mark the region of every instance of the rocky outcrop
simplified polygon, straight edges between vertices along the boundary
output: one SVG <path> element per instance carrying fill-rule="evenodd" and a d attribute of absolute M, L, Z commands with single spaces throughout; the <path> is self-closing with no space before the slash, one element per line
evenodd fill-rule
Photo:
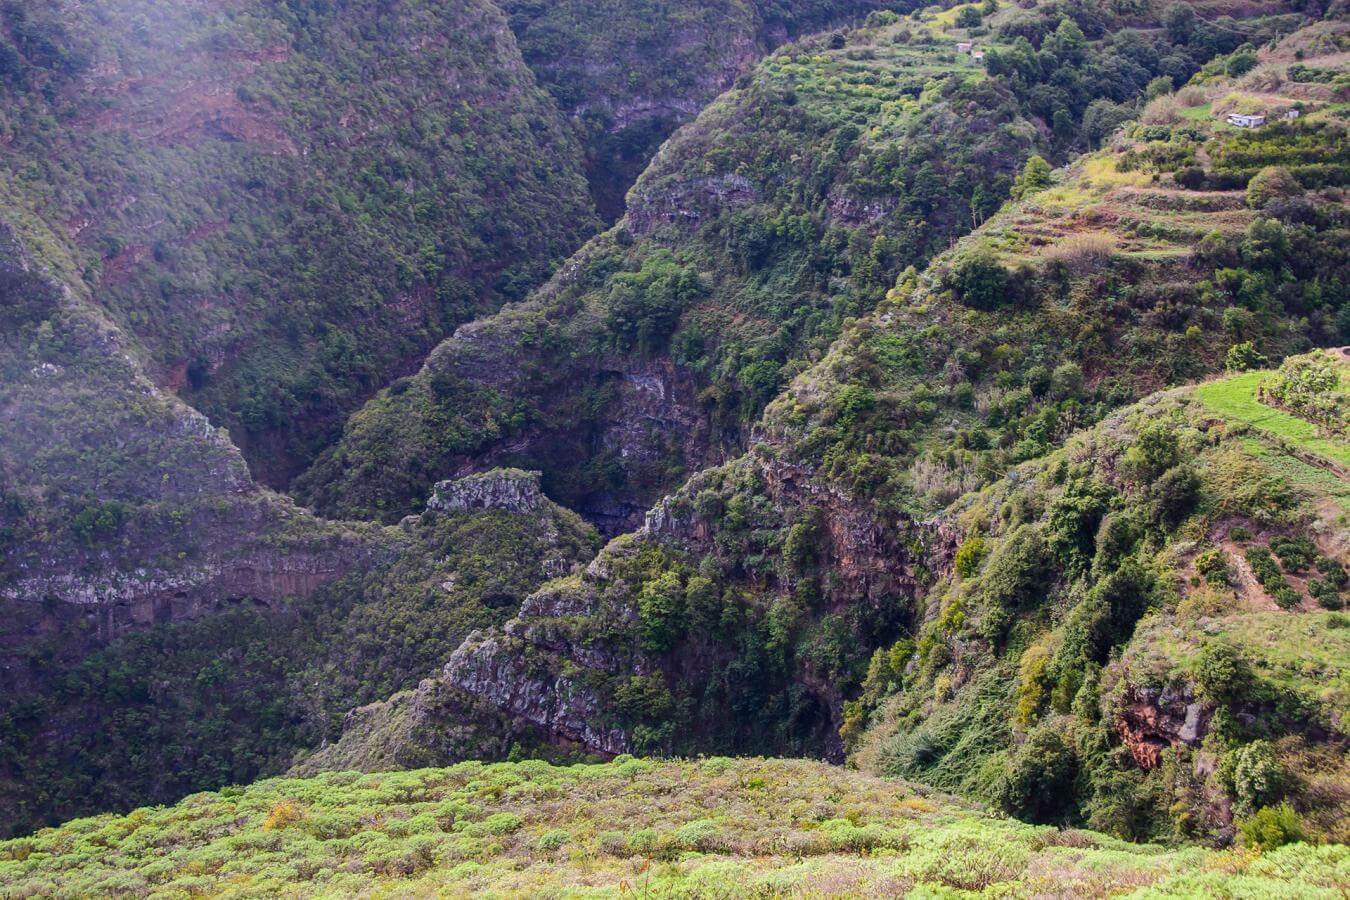
<path fill-rule="evenodd" d="M 649 235 L 663 227 L 674 225 L 694 227 L 723 209 L 741 207 L 755 202 L 759 196 L 759 189 L 747 178 L 737 174 L 728 173 L 672 184 L 642 185 L 631 194 L 629 211 L 624 221 L 635 235 Z"/>
<path fill-rule="evenodd" d="M 1208 731 L 1213 708 L 1195 698 L 1193 686 L 1188 684 L 1161 688 L 1133 686 L 1127 688 L 1119 705 L 1115 725 L 1117 732 L 1137 765 L 1144 770 L 1155 769 L 1161 762 L 1162 752 L 1169 748 L 1198 746 Z"/>
<path fill-rule="evenodd" d="M 478 509 L 499 509 L 516 513 L 526 513 L 540 510 L 548 502 L 540 488 L 540 472 L 514 469 L 495 469 L 491 471 L 437 483 L 427 505 L 429 510 L 444 512 Z"/>
<path fill-rule="evenodd" d="M 446 684 L 465 692 L 492 708 L 543 731 L 553 742 L 576 746 L 590 752 L 610 756 L 629 751 L 629 741 L 622 730 L 602 725 L 606 712 L 597 696 L 581 679 L 564 674 L 539 675 L 531 670 L 526 658 L 508 638 L 490 634 L 475 633 L 454 653 L 443 674 Z"/>

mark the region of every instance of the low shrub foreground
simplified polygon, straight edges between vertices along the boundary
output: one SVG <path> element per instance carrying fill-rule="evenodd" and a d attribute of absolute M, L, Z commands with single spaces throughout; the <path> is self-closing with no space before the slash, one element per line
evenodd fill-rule
<path fill-rule="evenodd" d="M 694 761 L 650 761 L 623 756 L 607 764 L 554 767 L 542 762 L 478 764 L 384 774 L 328 773 L 308 779 L 277 779 L 188 797 L 177 805 L 81 819 L 27 838 L 0 843 L 0 890 L 7 896 L 278 896 L 313 895 L 444 896 L 525 895 L 604 896 L 637 892 L 657 896 L 823 895 L 1000 896 L 1123 896 L 1339 897 L 1350 873 L 1350 847 L 1294 844 L 1266 853 L 1134 845 L 1087 831 L 1029 825 L 989 816 L 966 804 L 910 786 L 811 761 L 713 758 Z"/>

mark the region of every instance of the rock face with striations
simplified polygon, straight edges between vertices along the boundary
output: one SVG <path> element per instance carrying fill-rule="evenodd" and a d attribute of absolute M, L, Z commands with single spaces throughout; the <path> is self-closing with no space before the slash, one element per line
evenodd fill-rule
<path fill-rule="evenodd" d="M 515 469 L 496 469 L 491 471 L 437 483 L 427 505 L 429 510 L 445 512 L 479 509 L 499 509 L 516 513 L 526 513 L 541 509 L 548 502 L 540 488 L 540 472 Z"/>

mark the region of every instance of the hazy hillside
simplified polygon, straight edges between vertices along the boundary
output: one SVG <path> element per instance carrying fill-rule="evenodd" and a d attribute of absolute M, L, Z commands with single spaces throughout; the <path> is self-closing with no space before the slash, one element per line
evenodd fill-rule
<path fill-rule="evenodd" d="M 279 486 L 331 436 L 347 410 L 419 360 L 454 325 L 522 296 L 594 230 L 576 139 L 524 64 L 502 13 L 485 0 L 457 0 L 395 5 L 354 2 L 295 8 L 273 3 L 131 3 L 8 4 L 0 20 L 0 160 L 5 168 L 6 220 L 35 215 L 72 247 L 72 265 L 88 296 L 131 336 L 155 384 L 180 394 L 231 432 L 260 476 Z"/>

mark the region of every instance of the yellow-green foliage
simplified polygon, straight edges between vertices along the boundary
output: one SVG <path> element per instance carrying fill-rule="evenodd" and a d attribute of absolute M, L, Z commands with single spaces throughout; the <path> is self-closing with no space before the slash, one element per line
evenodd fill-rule
<path fill-rule="evenodd" d="M 1247 424 L 1283 439 L 1310 454 L 1344 465 L 1350 465 L 1350 445 L 1341 439 L 1319 437 L 1318 427 L 1310 421 L 1261 403 L 1258 397 L 1258 388 L 1271 374 L 1267 372 L 1255 371 L 1212 382 L 1198 387 L 1196 397 L 1217 415 L 1234 422 Z"/>
<path fill-rule="evenodd" d="M 253 896 L 302 895 L 459 896 L 582 895 L 727 896 L 750 895 L 869 896 L 907 893 L 944 897 L 967 891 L 1000 896 L 1115 896 L 1129 890 L 1184 896 L 1340 897 L 1350 848 L 1293 844 L 1264 854 L 1133 845 L 1088 832 L 1032 826 L 988 816 L 954 801 L 920 796 L 907 784 L 803 760 L 724 759 L 655 762 L 622 757 L 609 764 L 559 768 L 537 761 L 381 774 L 329 773 L 314 778 L 268 780 L 247 788 L 192 795 L 175 806 L 83 819 L 0 845 L 0 886 L 18 896 Z"/>

